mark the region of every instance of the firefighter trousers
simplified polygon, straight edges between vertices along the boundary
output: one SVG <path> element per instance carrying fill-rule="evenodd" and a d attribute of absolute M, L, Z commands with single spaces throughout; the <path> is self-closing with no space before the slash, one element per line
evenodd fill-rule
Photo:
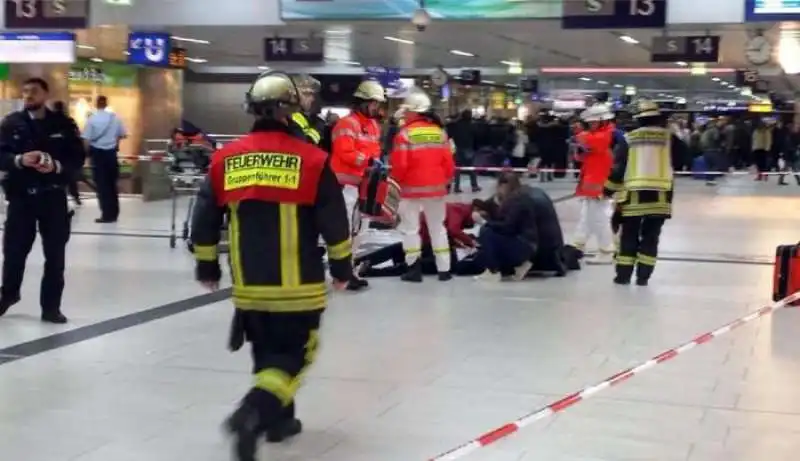
<path fill-rule="evenodd" d="M 314 360 L 318 349 L 318 333 L 320 326 L 322 310 L 311 312 L 300 312 L 278 313 L 247 311 L 239 311 L 246 340 L 250 343 L 253 363 L 254 386 L 242 402 L 242 406 L 251 408 L 257 412 L 261 430 L 265 430 L 285 419 L 294 417 L 294 399 L 304 373 Z"/>
<path fill-rule="evenodd" d="M 446 212 L 446 201 L 444 197 L 436 197 L 432 198 L 403 199 L 399 206 L 400 222 L 397 229 L 402 233 L 406 263 L 410 266 L 421 258 L 422 246 L 420 234 L 421 221 L 420 214 L 424 215 L 438 272 L 450 272 L 451 268 L 450 249 L 447 231 L 445 224 Z"/>
<path fill-rule="evenodd" d="M 637 280 L 646 281 L 651 277 L 657 261 L 659 240 L 662 228 L 665 222 L 666 218 L 662 216 L 639 216 L 635 217 L 622 217 L 620 244 L 616 259 L 616 274 L 619 281 L 630 281 L 635 267 Z"/>

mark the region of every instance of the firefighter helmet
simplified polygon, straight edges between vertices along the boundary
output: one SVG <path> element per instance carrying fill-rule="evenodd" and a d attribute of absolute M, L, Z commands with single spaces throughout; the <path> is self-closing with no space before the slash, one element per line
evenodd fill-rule
<path fill-rule="evenodd" d="M 292 77 L 292 78 L 299 92 L 306 93 L 306 92 L 316 94 L 320 92 L 321 88 L 321 84 L 319 80 L 310 75 L 306 74 L 300 74 Z"/>
<path fill-rule="evenodd" d="M 418 113 L 422 113 L 429 112 L 432 107 L 432 102 L 429 96 L 425 92 L 418 88 L 413 88 L 405 98 L 401 106 L 404 111 Z"/>
<path fill-rule="evenodd" d="M 279 108 L 291 108 L 299 105 L 299 94 L 298 89 L 293 80 L 288 75 L 281 72 L 267 72 L 261 74 L 253 83 L 245 96 L 245 104 L 247 112 L 252 114 L 261 116 L 265 115 L 265 110 L 271 110 Z"/>
<path fill-rule="evenodd" d="M 608 121 L 614 119 L 614 113 L 606 103 L 598 103 L 591 106 L 582 112 L 580 116 L 581 119 L 586 122 L 593 122 Z"/>
<path fill-rule="evenodd" d="M 657 103 L 650 100 L 643 99 L 638 101 L 635 105 L 633 112 L 633 117 L 637 119 L 639 118 L 656 117 L 662 115 L 659 107 Z"/>
<path fill-rule="evenodd" d="M 385 90 L 379 82 L 372 80 L 365 80 L 360 83 L 353 95 L 355 98 L 368 101 L 386 102 Z"/>

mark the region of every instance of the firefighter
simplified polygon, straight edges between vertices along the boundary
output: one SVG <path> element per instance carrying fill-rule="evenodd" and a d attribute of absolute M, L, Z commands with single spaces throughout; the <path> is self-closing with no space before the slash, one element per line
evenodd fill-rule
<path fill-rule="evenodd" d="M 576 190 L 576 195 L 582 201 L 580 216 L 572 245 L 582 251 L 593 235 L 597 240 L 599 253 L 593 258 L 587 258 L 586 262 L 592 264 L 612 264 L 615 247 L 610 222 L 612 202 L 604 196 L 604 186 L 610 172 L 613 162 L 612 150 L 614 127 L 612 122 L 614 115 L 607 105 L 600 103 L 592 106 L 581 114 L 581 119 L 589 125 L 588 129 L 578 135 L 578 140 L 584 150 L 581 156 L 581 164 L 579 180 Z"/>
<path fill-rule="evenodd" d="M 671 217 L 671 206 L 673 195 L 673 154 L 678 152 L 679 139 L 667 128 L 667 121 L 656 103 L 646 100 L 638 101 L 634 115 L 639 127 L 626 135 L 626 143 L 619 143 L 615 149 L 614 164 L 603 193 L 609 197 L 619 192 L 624 196 L 619 206 L 621 221 L 620 245 L 616 259 L 616 274 L 615 283 L 625 285 L 629 284 L 635 268 L 637 285 L 646 286 L 655 267 L 661 230 L 666 220 Z"/>
<path fill-rule="evenodd" d="M 370 163 L 379 159 L 381 154 L 381 132 L 378 120 L 382 105 L 386 100 L 384 88 L 376 81 L 367 80 L 360 83 L 353 95 L 352 110 L 350 114 L 340 119 L 334 127 L 332 134 L 331 166 L 341 186 L 347 209 L 354 252 L 359 248 L 361 229 L 370 225 L 361 215 L 358 210 L 359 186 L 366 170 Z M 367 282 L 353 274 L 348 285 L 348 290 L 357 291 L 369 286 Z"/>
<path fill-rule="evenodd" d="M 407 282 L 422 282 L 422 275 L 420 227 L 420 213 L 424 215 L 429 231 L 432 250 L 435 256 L 439 281 L 451 280 L 450 253 L 447 230 L 445 225 L 447 188 L 453 179 L 456 170 L 450 141 L 440 120 L 432 111 L 432 100 L 421 90 L 414 88 L 402 103 L 400 128 L 393 142 L 393 148 L 390 154 L 391 176 L 400 186 L 402 199 L 399 209 L 400 220 L 399 229 L 403 235 L 403 243 L 408 271 L 400 277 Z"/>
<path fill-rule="evenodd" d="M 300 74 L 292 77 L 295 84 L 299 92 L 300 104 L 301 110 L 292 114 L 291 118 L 293 123 L 306 138 L 315 145 L 320 146 L 322 142 L 322 134 L 324 130 L 324 124 L 318 115 L 320 109 L 319 104 L 319 94 L 321 86 L 320 81 L 311 76 L 306 74 Z"/>
<path fill-rule="evenodd" d="M 255 119 L 251 133 L 226 145 L 213 154 L 207 178 L 198 195 L 192 225 L 197 280 L 210 289 L 216 289 L 221 276 L 218 252 L 223 217 L 228 216 L 232 297 L 235 308 L 229 347 L 235 351 L 246 341 L 251 343 L 255 384 L 225 424 L 235 442 L 235 452 L 239 461 L 255 461 L 256 440 L 265 433 L 269 441 L 278 441 L 301 432 L 301 424 L 294 416 L 294 399 L 302 374 L 313 361 L 317 350 L 321 316 L 327 302 L 324 264 L 317 247 L 320 236 L 325 240 L 334 288 L 343 289 L 352 273 L 352 258 L 345 204 L 336 177 L 326 161 L 327 154 L 311 144 L 297 138 L 290 127 L 290 116 L 299 109 L 299 94 L 290 76 L 275 73 L 259 76 L 246 95 L 246 106 Z"/>

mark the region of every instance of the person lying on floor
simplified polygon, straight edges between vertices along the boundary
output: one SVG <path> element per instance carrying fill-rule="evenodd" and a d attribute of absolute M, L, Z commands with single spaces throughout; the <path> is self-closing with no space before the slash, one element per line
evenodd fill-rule
<path fill-rule="evenodd" d="M 519 176 L 514 173 L 503 173 L 497 181 L 497 197 L 500 203 L 498 218 L 477 223 L 482 225 L 478 239 L 479 248 L 478 258 L 487 269 L 478 278 L 498 281 L 509 275 L 515 280 L 522 280 L 533 266 L 532 262 L 536 253 L 539 239 L 534 200 L 526 189 L 522 187 Z M 475 213 L 472 218 L 481 222 L 484 217 L 479 213 Z"/>
<path fill-rule="evenodd" d="M 445 225 L 447 229 L 450 248 L 451 266 L 455 275 L 476 275 L 482 272 L 483 267 L 474 268 L 474 259 L 469 258 L 459 261 L 457 249 L 467 249 L 473 252 L 476 247 L 476 239 L 463 231 L 474 226 L 472 215 L 474 210 L 471 203 L 447 203 Z M 356 259 L 355 265 L 360 267 L 360 275 L 366 277 L 400 276 L 408 270 L 401 241 Z M 420 234 L 422 243 L 421 262 L 423 275 L 436 275 L 437 271 L 434 256 L 430 242 L 430 236 L 424 216 L 421 217 Z M 379 267 L 390 261 L 391 265 Z"/>

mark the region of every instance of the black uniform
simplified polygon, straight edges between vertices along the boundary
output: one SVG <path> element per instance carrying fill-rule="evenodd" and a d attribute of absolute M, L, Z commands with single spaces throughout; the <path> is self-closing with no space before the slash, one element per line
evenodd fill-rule
<path fill-rule="evenodd" d="M 255 438 L 265 431 L 272 441 L 299 432 L 299 421 L 294 419 L 294 398 L 303 372 L 313 362 L 317 348 L 321 315 L 327 303 L 325 269 L 318 246 L 320 234 L 327 244 L 330 272 L 337 280 L 348 280 L 352 275 L 350 235 L 345 204 L 338 182 L 323 151 L 295 137 L 292 128 L 273 122 L 258 122 L 251 134 L 227 145 L 213 155 L 207 181 L 198 196 L 193 217 L 192 229 L 198 281 L 216 281 L 221 275 L 216 252 L 223 215 L 228 214 L 230 255 L 235 313 L 229 346 L 236 351 L 246 340 L 252 344 L 255 384 L 229 422 L 229 428 L 239 437 L 237 451 L 241 460 L 254 460 Z"/>
<path fill-rule="evenodd" d="M 673 196 L 673 170 L 681 141 L 666 128 L 655 126 L 645 126 L 627 134 L 627 142 L 618 144 L 615 148 L 614 165 L 605 187 L 605 195 L 610 196 L 621 192 L 625 198 L 617 206 L 615 219 L 621 228 L 620 242 L 616 258 L 616 283 L 623 284 L 629 283 L 635 268 L 638 285 L 647 285 L 656 265 L 660 235 L 664 222 L 671 217 Z M 659 165 L 656 173 L 644 174 L 648 169 L 639 169 L 637 165 L 647 161 L 652 165 Z"/>
<path fill-rule="evenodd" d="M 7 116 L 0 125 L 0 169 L 8 174 L 3 183 L 8 205 L 3 248 L 4 255 L 0 307 L 0 315 L 20 299 L 20 291 L 27 258 L 35 239 L 37 228 L 41 236 L 45 261 L 40 296 L 42 319 L 61 323 L 67 320 L 59 313 L 64 285 L 65 247 L 70 234 L 70 217 L 67 204 L 66 187 L 80 167 L 85 154 L 82 143 L 69 119 L 48 110 L 42 119 L 35 119 L 26 111 L 15 112 Z M 56 170 L 50 173 L 40 173 L 21 164 L 21 154 L 36 150 L 51 154 Z"/>

